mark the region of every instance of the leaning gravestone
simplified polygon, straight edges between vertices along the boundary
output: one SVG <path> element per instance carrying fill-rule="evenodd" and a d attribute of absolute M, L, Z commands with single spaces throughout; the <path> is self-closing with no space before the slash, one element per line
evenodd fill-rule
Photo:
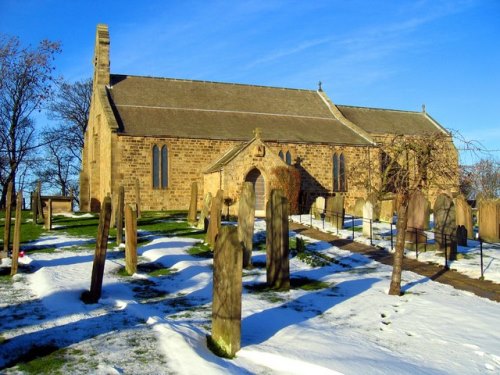
<path fill-rule="evenodd" d="M 252 265 L 251 258 L 253 246 L 253 239 L 255 216 L 255 194 L 253 184 L 250 182 L 245 182 L 243 185 L 239 200 L 238 217 L 238 235 L 243 247 L 243 268 L 250 268 Z"/>
<path fill-rule="evenodd" d="M 111 215 L 111 198 L 108 196 L 104 198 L 100 214 L 97 238 L 94 258 L 90 291 L 87 291 L 82 294 L 82 299 L 86 304 L 97 303 L 101 296 L 102 290 L 102 286 L 108 239 Z"/>
<path fill-rule="evenodd" d="M 413 243 L 426 243 L 426 237 L 423 231 L 426 229 L 426 223 L 428 223 L 429 213 L 429 207 L 428 202 L 424 195 L 421 191 L 417 190 L 411 196 L 408 205 L 408 216 L 406 236 L 406 241 Z"/>
<path fill-rule="evenodd" d="M 197 228 L 205 231 L 207 230 L 208 218 L 212 201 L 212 195 L 209 191 L 205 196 L 199 220 L 198 221 Z"/>
<path fill-rule="evenodd" d="M 325 212 L 326 204 L 325 198 L 320 196 L 321 197 L 317 197 L 313 205 L 313 215 L 316 220 L 320 220 L 322 219 L 321 215 Z"/>
<path fill-rule="evenodd" d="M 333 197 L 332 204 L 332 215 L 331 224 L 335 227 L 341 229 L 343 228 L 345 215 L 344 202 L 344 196 L 338 194 Z"/>
<path fill-rule="evenodd" d="M 213 262 L 213 292 L 212 315 L 212 334 L 210 339 L 224 352 L 225 356 L 232 358 L 240 348 L 241 342 L 242 271 L 242 260 L 243 250 L 238 237 L 237 228 L 230 226 L 225 226 L 220 229 L 220 233 L 215 244 Z"/>
<path fill-rule="evenodd" d="M 216 238 L 221 226 L 221 214 L 223 198 L 223 190 L 218 190 L 216 196 L 212 202 L 209 223 L 206 236 L 206 241 L 209 246 L 213 249 L 215 245 Z"/>
<path fill-rule="evenodd" d="M 288 201 L 284 195 L 282 190 L 275 189 L 271 191 L 271 197 L 266 206 L 266 268 L 267 282 L 268 286 L 278 289 L 288 290 L 290 286 L 289 267 L 289 243 L 288 212 Z"/>
<path fill-rule="evenodd" d="M 435 238 L 439 250 L 445 250 L 445 256 L 450 260 L 456 260 L 456 222 L 455 207 L 452 198 L 445 194 L 440 194 L 436 199 L 434 206 Z"/>
<path fill-rule="evenodd" d="M 198 191 L 197 184 L 196 182 L 192 182 L 191 187 L 191 196 L 188 214 L 187 220 L 190 225 L 194 225 L 197 224 L 197 209 Z"/>
<path fill-rule="evenodd" d="M 371 200 L 367 200 L 364 205 L 363 208 L 363 221 L 362 230 L 363 236 L 371 238 L 372 234 L 372 226 L 374 214 L 374 204 Z"/>
<path fill-rule="evenodd" d="M 467 237 L 473 239 L 474 237 L 472 218 L 472 209 L 463 196 L 459 195 L 459 196 L 455 198 L 456 218 L 456 222 L 457 226 L 464 226 L 467 232 Z"/>
<path fill-rule="evenodd" d="M 484 241 L 495 243 L 500 241 L 500 199 L 492 200 L 487 200 L 485 199 L 480 201 L 479 208 L 479 237 Z"/>
<path fill-rule="evenodd" d="M 135 206 L 129 205 L 125 208 L 125 230 L 126 234 L 125 238 L 126 240 L 125 251 L 126 271 L 129 275 L 133 275 L 137 270 L 137 212 Z"/>

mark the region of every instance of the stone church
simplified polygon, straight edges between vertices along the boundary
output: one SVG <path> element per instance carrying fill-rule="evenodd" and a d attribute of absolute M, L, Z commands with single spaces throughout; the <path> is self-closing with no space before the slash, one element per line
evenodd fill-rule
<path fill-rule="evenodd" d="M 291 166 L 300 172 L 302 202 L 309 206 L 316 196 L 344 195 L 348 213 L 357 198 L 367 196 L 369 192 L 359 182 L 360 178 L 380 179 L 381 155 L 376 143 L 393 134 L 423 135 L 447 131 L 426 113 L 339 105 L 334 104 L 322 89 L 307 90 L 179 79 L 110 74 L 110 39 L 107 25 L 98 25 L 95 43 L 93 89 L 92 100 L 82 159 L 80 199 L 80 210 L 97 212 L 104 197 L 109 194 L 116 197 L 120 186 L 124 186 L 126 203 L 136 202 L 136 183 L 140 186 L 141 210 L 171 210 L 189 208 L 191 182 L 197 182 L 200 200 L 207 191 L 214 195 L 218 189 L 224 189 L 224 196 L 236 201 L 243 182 L 250 181 L 255 185 L 257 210 L 262 210 L 272 187 L 273 168 Z M 367 171 L 353 173 L 354 166 L 361 161 L 369 160 Z"/>

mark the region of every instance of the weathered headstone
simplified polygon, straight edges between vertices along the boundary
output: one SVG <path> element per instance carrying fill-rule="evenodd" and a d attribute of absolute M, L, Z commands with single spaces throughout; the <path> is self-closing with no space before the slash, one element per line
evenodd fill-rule
<path fill-rule="evenodd" d="M 288 290 L 290 286 L 289 267 L 289 240 L 288 211 L 288 202 L 282 190 L 276 189 L 271 191 L 271 197 L 266 206 L 266 267 L 267 283 L 270 287 L 278 289 Z"/>
<path fill-rule="evenodd" d="M 423 193 L 417 190 L 411 196 L 408 205 L 408 215 L 406 237 L 406 242 L 417 243 L 426 243 L 426 237 L 423 231 L 426 229 L 426 223 L 428 222 L 429 212 L 428 208 L 429 208 L 428 202 Z"/>
<path fill-rule="evenodd" d="M 138 179 L 136 179 L 135 182 L 135 198 L 136 204 L 137 218 L 141 218 L 141 206 L 140 187 L 140 183 Z"/>
<path fill-rule="evenodd" d="M 484 199 L 479 202 L 479 237 L 484 241 L 496 243 L 496 242 L 500 242 L 500 199 L 492 200 L 488 200 Z"/>
<path fill-rule="evenodd" d="M 47 214 L 45 218 L 45 229 L 48 230 L 52 230 L 52 199 L 49 199 L 47 203 Z"/>
<path fill-rule="evenodd" d="M 212 201 L 211 209 L 210 214 L 209 225 L 207 230 L 206 239 L 207 244 L 213 249 L 215 244 L 216 237 L 220 229 L 221 225 L 221 214 L 223 198 L 223 190 L 218 190 L 216 197 Z"/>
<path fill-rule="evenodd" d="M 363 215 L 363 208 L 365 204 L 365 200 L 362 198 L 357 198 L 355 202 L 354 211 L 354 216 L 357 217 L 362 217 Z"/>
<path fill-rule="evenodd" d="M 200 213 L 200 217 L 198 221 L 197 228 L 206 231 L 208 226 L 208 216 L 210 211 L 212 200 L 212 195 L 209 191 L 205 196 L 201 212 Z"/>
<path fill-rule="evenodd" d="M 385 199 L 380 202 L 380 220 L 384 222 L 388 222 L 392 223 L 395 209 L 394 199 Z"/>
<path fill-rule="evenodd" d="M 363 236 L 371 238 L 373 234 L 372 232 L 372 228 L 374 213 L 374 205 L 372 201 L 371 200 L 367 200 L 364 205 L 363 208 L 363 221 L 362 230 Z"/>
<path fill-rule="evenodd" d="M 90 291 L 87 291 L 82 294 L 82 300 L 86 303 L 97 303 L 101 296 L 102 290 L 102 286 L 108 239 L 111 215 L 111 197 L 107 196 L 104 199 L 101 207 L 98 230 L 95 252 L 93 264 L 91 284 Z"/>
<path fill-rule="evenodd" d="M 124 207 L 124 201 L 125 191 L 123 186 L 119 186 L 118 200 L 116 210 L 116 244 L 119 245 L 123 242 L 123 229 Z"/>
<path fill-rule="evenodd" d="M 243 247 L 243 268 L 250 268 L 252 265 L 251 259 L 253 247 L 253 237 L 255 217 L 255 194 L 252 182 L 245 182 L 243 185 L 239 200 L 238 215 L 238 235 Z"/>
<path fill-rule="evenodd" d="M 460 195 L 455 198 L 456 220 L 457 226 L 464 226 L 467 232 L 467 237 L 473 239 L 474 237 L 473 225 L 472 218 L 472 209 L 463 196 Z"/>
<path fill-rule="evenodd" d="M 455 260 L 457 251 L 456 246 L 456 220 L 454 203 L 451 197 L 445 194 L 440 194 L 436 199 L 433 211 L 434 211 L 435 235 L 435 239 L 439 250 L 445 250 L 445 256 L 450 260 Z"/>
<path fill-rule="evenodd" d="M 457 245 L 462 246 L 467 246 L 467 230 L 465 226 L 463 225 L 457 225 L 456 234 Z"/>
<path fill-rule="evenodd" d="M 319 220 L 323 217 L 320 216 L 325 213 L 326 203 L 325 198 L 320 196 L 321 197 L 317 197 L 313 205 L 313 212 L 312 212 L 315 219 Z"/>
<path fill-rule="evenodd" d="M 131 205 L 127 205 L 125 209 L 125 227 L 126 235 L 125 237 L 126 241 L 125 252 L 126 268 L 126 272 L 130 275 L 134 274 L 137 270 L 137 212 L 135 206 Z"/>
<path fill-rule="evenodd" d="M 11 218 L 12 202 L 12 193 L 13 187 L 12 182 L 9 182 L 7 191 L 6 200 L 5 218 L 4 231 L 4 236 L 3 251 L 0 252 L 0 263 L 2 258 L 7 258 L 10 244 Z"/>
<path fill-rule="evenodd" d="M 21 226 L 22 218 L 21 214 L 22 208 L 22 193 L 20 190 L 17 194 L 16 205 L 15 222 L 14 231 L 13 246 L 12 253 L 11 272 L 11 276 L 17 274 L 18 266 L 18 261 L 20 249 L 21 231 Z"/>
<path fill-rule="evenodd" d="M 242 289 L 242 260 L 243 252 L 236 228 L 231 226 L 224 226 L 221 229 L 214 248 L 213 269 L 213 292 L 212 315 L 212 332 L 211 339 L 227 356 L 232 358 L 240 348 L 241 342 L 241 311 Z"/>
<path fill-rule="evenodd" d="M 344 196 L 338 194 L 333 197 L 332 204 L 332 213 L 331 224 L 335 227 L 341 229 L 343 228 L 345 215 L 344 200 Z"/>
<path fill-rule="evenodd" d="M 190 225 L 195 225 L 197 222 L 197 209 L 198 193 L 197 182 L 192 182 L 191 187 L 191 196 L 187 220 Z"/>
<path fill-rule="evenodd" d="M 381 211 L 379 196 L 377 193 L 373 192 L 368 195 L 367 200 L 371 201 L 373 206 L 373 221 L 378 221 L 380 218 L 380 209 Z"/>

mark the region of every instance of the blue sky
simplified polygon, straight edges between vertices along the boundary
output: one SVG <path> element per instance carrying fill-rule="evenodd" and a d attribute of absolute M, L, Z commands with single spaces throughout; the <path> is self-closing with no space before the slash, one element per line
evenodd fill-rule
<path fill-rule="evenodd" d="M 411 0 L 251 1 L 162 1 L 26 0 L 22 1 L 0 0 L 0 32 L 19 36 L 23 43 L 37 44 L 43 38 L 62 41 L 63 52 L 56 60 L 57 73 L 71 81 L 91 77 L 93 49 L 96 25 L 103 22 L 109 25 L 111 40 L 111 72 L 116 73 L 243 83 L 296 88 L 315 89 L 319 80 L 334 103 L 342 104 L 418 111 L 425 102 L 428 113 L 445 127 L 459 131 L 468 139 L 480 141 L 487 149 L 500 150 L 500 0 Z M 493 155 L 500 158 L 500 151 L 494 151 Z"/>

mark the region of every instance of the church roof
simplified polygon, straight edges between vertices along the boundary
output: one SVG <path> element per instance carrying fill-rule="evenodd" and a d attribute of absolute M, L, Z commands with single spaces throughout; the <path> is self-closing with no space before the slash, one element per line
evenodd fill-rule
<path fill-rule="evenodd" d="M 247 140 L 253 137 L 252 131 L 257 127 L 262 129 L 262 137 L 264 141 L 298 142 L 365 145 L 370 143 L 367 139 L 346 126 L 334 116 L 322 97 L 315 90 L 305 90 L 200 81 L 118 75 L 111 75 L 110 85 L 108 89 L 109 97 L 122 133 L 135 136 L 167 136 L 189 138 Z"/>
<path fill-rule="evenodd" d="M 417 112 L 360 107 L 341 105 L 336 105 L 345 118 L 370 134 L 374 135 L 389 134 L 424 135 L 438 132 L 447 132 L 437 122 L 424 112 Z"/>

